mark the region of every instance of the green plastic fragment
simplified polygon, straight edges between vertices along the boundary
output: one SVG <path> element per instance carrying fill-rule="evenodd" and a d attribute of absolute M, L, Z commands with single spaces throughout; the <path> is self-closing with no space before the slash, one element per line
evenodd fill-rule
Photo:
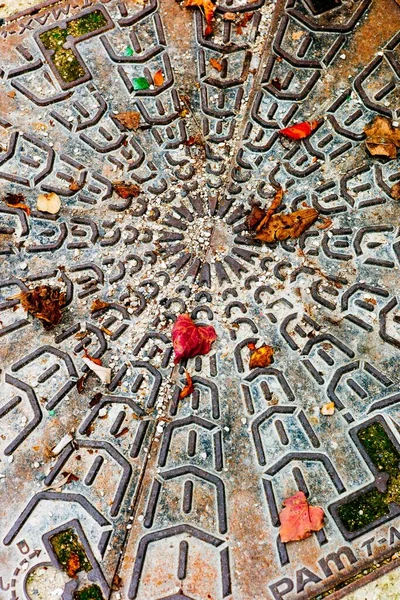
<path fill-rule="evenodd" d="M 127 46 L 124 51 L 124 55 L 127 56 L 132 56 L 134 54 L 134 50 L 133 49 L 131 46 Z"/>
<path fill-rule="evenodd" d="M 133 86 L 135 91 L 144 90 L 149 88 L 150 87 L 149 83 L 145 77 L 139 77 L 133 79 Z"/>
<path fill-rule="evenodd" d="M 55 415 L 55 411 L 54 410 L 50 410 L 48 411 L 50 416 L 54 416 Z"/>

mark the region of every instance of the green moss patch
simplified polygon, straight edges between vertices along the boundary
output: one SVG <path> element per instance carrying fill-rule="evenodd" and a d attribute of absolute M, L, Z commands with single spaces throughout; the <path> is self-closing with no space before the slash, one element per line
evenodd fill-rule
<path fill-rule="evenodd" d="M 383 516 L 388 514 L 390 501 L 400 504 L 400 472 L 399 467 L 400 455 L 390 439 L 381 423 L 375 422 L 358 431 L 357 436 L 367 452 L 371 460 L 379 471 L 389 475 L 386 491 L 372 490 L 363 494 L 348 503 L 338 507 L 338 515 L 348 531 L 355 532 Z"/>
<path fill-rule="evenodd" d="M 54 551 L 58 561 L 63 570 L 70 574 L 71 574 L 71 565 L 79 565 L 79 571 L 84 571 L 88 572 L 92 567 L 84 549 L 73 529 L 71 528 L 54 535 L 50 539 L 50 543 Z"/>
<path fill-rule="evenodd" d="M 97 585 L 91 585 L 84 588 L 74 593 L 74 600 L 104 600 L 103 596 L 100 589 Z"/>

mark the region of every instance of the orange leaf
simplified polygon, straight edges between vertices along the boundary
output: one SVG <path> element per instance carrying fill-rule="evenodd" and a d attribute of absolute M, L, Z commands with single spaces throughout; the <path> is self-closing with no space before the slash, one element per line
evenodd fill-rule
<path fill-rule="evenodd" d="M 323 230 L 329 228 L 332 224 L 333 223 L 332 219 L 328 218 L 329 217 L 324 217 L 323 220 L 323 222 L 317 225 L 317 228 L 321 230 Z"/>
<path fill-rule="evenodd" d="M 283 543 L 305 539 L 311 536 L 312 532 L 320 531 L 323 527 L 324 513 L 323 508 L 315 507 L 309 505 L 304 492 L 300 491 L 287 499 L 283 503 L 284 507 L 279 516 L 280 520 L 280 538 Z"/>
<path fill-rule="evenodd" d="M 212 67 L 218 71 L 219 72 L 221 72 L 223 68 L 223 66 L 221 62 L 214 58 L 211 58 L 209 61 Z"/>
<path fill-rule="evenodd" d="M 256 349 L 254 344 L 249 343 L 248 346 L 251 352 L 249 366 L 251 370 L 258 367 L 266 367 L 270 365 L 273 359 L 273 355 L 274 351 L 272 347 L 264 344 L 260 348 Z"/>
<path fill-rule="evenodd" d="M 26 205 L 24 196 L 22 194 L 18 194 L 8 193 L 5 198 L 4 200 L 7 205 L 12 208 L 19 209 L 23 210 L 29 217 L 30 213 L 30 208 Z"/>
<path fill-rule="evenodd" d="M 212 24 L 216 7 L 211 0 L 186 0 L 184 4 L 185 7 L 193 7 L 198 6 L 203 11 L 205 18 L 207 26 L 205 30 L 205 37 L 209 36 L 212 32 Z"/>
<path fill-rule="evenodd" d="M 153 76 L 153 81 L 155 86 L 158 87 L 162 86 L 164 82 L 164 76 L 162 72 L 162 70 L 157 70 Z"/>
<path fill-rule="evenodd" d="M 85 358 L 89 359 L 91 361 L 97 365 L 102 366 L 102 360 L 99 358 L 92 357 L 87 351 L 86 348 L 83 348 Z"/>
<path fill-rule="evenodd" d="M 185 371 L 186 378 L 187 382 L 183 389 L 181 391 L 179 395 L 179 399 L 183 399 L 193 393 L 194 389 L 192 378 L 188 371 Z"/>
<path fill-rule="evenodd" d="M 82 567 L 81 568 L 80 560 L 78 555 L 72 552 L 68 558 L 66 568 L 67 566 L 67 575 L 70 577 L 75 577 L 76 574 L 80 571 Z"/>
<path fill-rule="evenodd" d="M 236 25 L 236 32 L 239 36 L 243 33 L 243 29 L 247 26 L 248 21 L 252 18 L 253 14 L 254 13 L 245 13 L 241 19 L 240 19 Z"/>
<path fill-rule="evenodd" d="M 302 139 L 308 137 L 318 126 L 322 121 L 320 120 L 315 120 L 311 121 L 307 121 L 295 124 L 289 127 L 280 130 L 279 133 L 291 139 Z"/>

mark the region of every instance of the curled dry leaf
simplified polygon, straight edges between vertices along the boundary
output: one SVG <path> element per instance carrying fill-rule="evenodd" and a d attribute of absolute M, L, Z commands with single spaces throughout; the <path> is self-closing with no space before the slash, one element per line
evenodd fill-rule
<path fill-rule="evenodd" d="M 76 192 L 82 189 L 82 187 L 77 181 L 73 180 L 69 186 L 69 189 L 74 192 Z"/>
<path fill-rule="evenodd" d="M 199 7 L 202 11 L 205 17 L 206 22 L 205 37 L 209 36 L 212 32 L 212 25 L 216 8 L 215 4 L 210 0 L 185 0 L 184 5 L 186 7 Z"/>
<path fill-rule="evenodd" d="M 192 394 L 194 390 L 194 388 L 192 378 L 188 371 L 185 371 L 186 380 L 186 384 L 179 394 L 179 399 L 183 399 Z"/>
<path fill-rule="evenodd" d="M 190 147 L 191 146 L 195 145 L 200 146 L 204 145 L 203 139 L 202 138 L 200 134 L 197 134 L 193 136 L 189 136 L 188 139 L 183 142 L 184 144 L 185 145 Z"/>
<path fill-rule="evenodd" d="M 136 111 L 128 111 L 126 112 L 122 112 L 115 115 L 114 114 L 114 118 L 120 122 L 125 128 L 131 130 L 135 130 L 139 127 L 140 123 L 140 113 Z"/>
<path fill-rule="evenodd" d="M 278 132 L 288 138 L 297 140 L 301 139 L 306 138 L 318 127 L 322 120 L 313 120 L 294 124 L 286 128 L 282 129 Z"/>
<path fill-rule="evenodd" d="M 164 81 L 164 76 L 162 70 L 160 69 L 161 70 L 157 70 L 153 76 L 153 82 L 155 87 L 160 87 L 163 85 Z"/>
<path fill-rule="evenodd" d="M 92 313 L 108 307 L 111 304 L 98 298 L 96 298 L 92 303 L 90 308 L 90 312 Z"/>
<path fill-rule="evenodd" d="M 43 325 L 46 330 L 50 329 L 61 321 L 62 315 L 61 309 L 65 306 L 66 300 L 66 296 L 64 292 L 60 292 L 59 288 L 53 287 L 46 285 L 36 287 L 32 290 L 18 294 L 17 297 L 26 311 L 36 318 L 42 321 Z"/>
<path fill-rule="evenodd" d="M 320 410 L 321 414 L 325 416 L 330 416 L 334 414 L 335 410 L 335 406 L 334 402 L 328 402 L 323 405 Z"/>
<path fill-rule="evenodd" d="M 52 214 L 56 214 L 60 211 L 61 207 L 61 201 L 59 196 L 56 193 L 52 192 L 47 194 L 40 194 L 37 199 L 37 209 L 42 212 L 46 212 Z"/>
<path fill-rule="evenodd" d="M 5 196 L 4 200 L 7 205 L 12 208 L 19 209 L 23 210 L 29 217 L 30 214 L 30 208 L 26 205 L 25 201 L 25 197 L 21 194 L 17 194 L 9 193 Z"/>
<path fill-rule="evenodd" d="M 237 22 L 236 27 L 236 32 L 239 36 L 243 33 L 243 29 L 246 28 L 248 23 L 251 19 L 253 15 L 253 13 L 249 12 L 248 13 L 244 13 L 244 14 L 241 19 Z"/>
<path fill-rule="evenodd" d="M 400 148 L 400 128 L 393 127 L 391 121 L 386 117 L 380 116 L 376 116 L 371 123 L 364 127 L 364 131 L 366 135 L 366 147 L 371 155 L 386 157 L 393 159 L 397 158 L 397 149 Z"/>
<path fill-rule="evenodd" d="M 400 200 L 400 182 L 398 182 L 392 186 L 391 191 L 391 197 L 396 200 Z"/>
<path fill-rule="evenodd" d="M 321 530 L 323 526 L 324 512 L 322 508 L 310 506 L 303 491 L 300 491 L 295 494 L 283 502 L 284 509 L 279 513 L 280 524 L 280 539 L 284 543 L 306 539 L 314 532 Z"/>
<path fill-rule="evenodd" d="M 333 223 L 332 219 L 331 219 L 327 217 L 323 217 L 322 219 L 322 223 L 319 223 L 317 226 L 318 229 L 323 230 L 328 229 Z"/>
<path fill-rule="evenodd" d="M 265 344 L 256 349 L 255 343 L 248 343 L 247 346 L 249 349 L 251 354 L 250 355 L 249 368 L 252 369 L 260 367 L 267 367 L 272 363 L 274 351 L 272 347 Z"/>
<path fill-rule="evenodd" d="M 289 214 L 280 214 L 272 216 L 266 228 L 258 232 L 255 237 L 260 240 L 269 243 L 285 240 L 289 238 L 297 238 L 307 229 L 313 224 L 318 217 L 319 213 L 314 208 L 310 208 L 306 209 L 302 209 Z"/>
<path fill-rule="evenodd" d="M 172 330 L 172 340 L 175 354 L 174 363 L 176 364 L 183 358 L 189 358 L 198 355 L 202 355 L 206 354 L 210 351 L 212 343 L 216 340 L 217 336 L 215 330 L 212 326 L 200 326 L 196 325 L 188 314 L 183 314 L 178 316 Z"/>
<path fill-rule="evenodd" d="M 223 67 L 222 63 L 218 60 L 214 58 L 210 58 L 209 63 L 210 61 L 211 66 L 219 72 L 221 72 L 223 68 Z"/>
<path fill-rule="evenodd" d="M 121 198 L 126 199 L 130 199 L 136 197 L 140 194 L 140 188 L 138 185 L 128 182 L 118 181 L 113 183 L 113 189 Z"/>
<path fill-rule="evenodd" d="M 281 203 L 283 196 L 283 189 L 279 188 L 270 206 L 267 210 L 263 209 L 257 206 L 253 206 L 251 211 L 246 220 L 247 229 L 256 233 L 255 238 L 268 243 L 285 240 L 289 238 L 297 238 L 318 218 L 319 214 L 315 209 L 309 207 L 287 214 L 280 213 L 275 215 L 274 213 Z"/>
<path fill-rule="evenodd" d="M 97 375 L 104 384 L 109 384 L 111 381 L 111 369 L 103 366 L 94 361 L 95 359 L 90 359 L 85 356 L 82 359 L 85 364 Z"/>

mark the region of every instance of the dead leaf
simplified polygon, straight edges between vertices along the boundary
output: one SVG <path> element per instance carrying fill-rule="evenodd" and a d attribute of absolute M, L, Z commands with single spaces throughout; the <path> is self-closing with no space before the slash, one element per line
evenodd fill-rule
<path fill-rule="evenodd" d="M 263 345 L 258 348 L 257 349 L 254 343 L 250 343 L 246 345 L 249 349 L 251 354 L 250 355 L 249 368 L 252 369 L 260 367 L 267 367 L 272 363 L 274 351 L 272 347 L 268 345 Z"/>
<path fill-rule="evenodd" d="M 82 188 L 82 187 L 77 181 L 73 180 L 69 186 L 69 189 L 74 192 L 80 191 Z"/>
<path fill-rule="evenodd" d="M 177 317 L 172 330 L 172 341 L 175 354 L 174 363 L 176 364 L 183 358 L 187 358 L 206 354 L 210 351 L 212 343 L 216 340 L 217 336 L 215 330 L 212 326 L 197 326 L 188 314 L 182 314 Z"/>
<path fill-rule="evenodd" d="M 216 7 L 211 0 L 185 0 L 184 5 L 186 7 L 194 7 L 198 6 L 202 11 L 205 17 L 206 23 L 207 25 L 205 31 L 205 37 L 209 36 L 212 32 L 212 24 Z"/>
<path fill-rule="evenodd" d="M 334 402 L 328 402 L 323 405 L 320 410 L 321 414 L 325 416 L 331 416 L 334 414 L 335 410 L 335 406 Z"/>
<path fill-rule="evenodd" d="M 321 230 L 324 230 L 330 227 L 333 223 L 332 219 L 331 219 L 327 217 L 322 217 L 322 223 L 318 224 L 316 227 Z"/>
<path fill-rule="evenodd" d="M 284 509 L 279 513 L 280 524 L 280 538 L 283 543 L 305 539 L 311 536 L 312 532 L 320 531 L 323 527 L 324 513 L 323 508 L 310 506 L 303 491 L 300 491 L 295 494 L 283 502 Z"/>
<path fill-rule="evenodd" d="M 96 298 L 92 303 L 90 308 L 90 312 L 92 313 L 101 310 L 110 306 L 110 303 L 109 303 L 98 298 Z"/>
<path fill-rule="evenodd" d="M 302 38 L 305 34 L 305 32 L 300 30 L 293 32 L 291 38 L 292 36 L 292 40 L 296 41 Z"/>
<path fill-rule="evenodd" d="M 83 348 L 84 353 L 84 357 L 95 364 L 99 366 L 103 365 L 102 364 L 102 360 L 99 358 L 92 357 L 88 352 L 86 348 Z"/>
<path fill-rule="evenodd" d="M 391 191 L 391 197 L 396 200 L 400 200 L 400 182 L 398 182 L 392 186 Z"/>
<path fill-rule="evenodd" d="M 111 588 L 113 591 L 117 591 L 121 589 L 122 587 L 123 582 L 121 577 L 117 574 L 115 574 L 113 579 Z"/>
<path fill-rule="evenodd" d="M 308 208 L 306 209 L 302 209 L 289 214 L 284 214 L 280 213 L 271 217 L 266 227 L 258 232 L 255 237 L 260 240 L 269 243 L 285 240 L 289 238 L 297 238 L 309 227 L 313 224 L 320 214 L 314 208 Z"/>
<path fill-rule="evenodd" d="M 84 391 L 84 385 L 85 383 L 87 378 L 87 374 L 85 374 L 79 378 L 77 382 L 77 389 L 78 393 L 83 393 Z"/>
<path fill-rule="evenodd" d="M 235 21 L 237 16 L 237 14 L 232 12 L 227 12 L 223 14 L 222 17 L 223 20 L 231 21 Z"/>
<path fill-rule="evenodd" d="M 306 121 L 292 125 L 288 127 L 284 128 L 279 131 L 280 134 L 288 138 L 297 140 L 302 139 L 309 137 L 312 132 L 319 126 L 322 121 L 320 120 L 313 120 L 311 121 Z"/>
<path fill-rule="evenodd" d="M 41 321 L 46 330 L 50 329 L 61 321 L 62 315 L 61 309 L 65 306 L 66 300 L 66 296 L 64 292 L 60 292 L 59 288 L 53 287 L 46 285 L 42 285 L 26 292 L 22 292 L 16 296 L 20 301 L 24 309 L 33 316 Z"/>
<path fill-rule="evenodd" d="M 4 197 L 4 202 L 10 207 L 23 210 L 29 217 L 30 214 L 30 208 L 26 205 L 25 201 L 25 197 L 21 194 L 17 194 L 9 193 Z"/>
<path fill-rule="evenodd" d="M 103 383 L 108 384 L 111 382 L 111 368 L 105 367 L 98 363 L 99 359 L 90 359 L 85 356 L 82 359 L 85 364 L 98 376 Z"/>
<path fill-rule="evenodd" d="M 251 19 L 253 15 L 253 13 L 249 12 L 248 13 L 244 13 L 243 17 L 237 22 L 236 27 L 236 32 L 239 36 L 243 33 L 243 29 L 246 28 L 248 23 Z"/>
<path fill-rule="evenodd" d="M 282 188 L 280 187 L 277 191 L 272 202 L 270 206 L 266 212 L 264 217 L 258 225 L 257 224 L 256 230 L 257 232 L 264 229 L 268 224 L 272 216 L 280 205 L 283 198 L 284 193 Z"/>
<path fill-rule="evenodd" d="M 125 435 L 129 432 L 129 428 L 128 427 L 124 427 L 123 429 L 113 436 L 116 438 L 119 438 Z"/>
<path fill-rule="evenodd" d="M 181 391 L 179 395 L 179 399 L 183 399 L 193 393 L 194 389 L 192 378 L 188 371 L 185 371 L 186 379 L 187 383 Z"/>
<path fill-rule="evenodd" d="M 37 209 L 42 212 L 46 212 L 50 214 L 56 214 L 60 211 L 61 207 L 61 199 L 55 192 L 48 193 L 40 194 L 37 199 Z"/>
<path fill-rule="evenodd" d="M 131 183 L 127 183 L 122 181 L 118 181 L 113 183 L 113 189 L 120 197 L 124 199 L 128 199 L 136 197 L 140 194 L 140 188 L 138 185 Z"/>
<path fill-rule="evenodd" d="M 130 130 L 135 130 L 139 128 L 140 122 L 140 113 L 136 111 L 128 111 L 126 112 L 122 112 L 115 115 L 114 114 L 114 118 L 120 122 L 123 126 Z"/>
<path fill-rule="evenodd" d="M 162 70 L 157 70 L 153 76 L 153 82 L 155 87 L 160 87 L 163 85 L 164 81 L 164 76 Z"/>
<path fill-rule="evenodd" d="M 391 120 L 386 117 L 380 116 L 376 116 L 373 121 L 364 127 L 364 131 L 366 135 L 366 146 L 370 154 L 374 156 L 378 156 L 387 157 L 394 160 L 397 156 L 397 149 L 400 148 L 400 128 L 393 127 Z"/>
<path fill-rule="evenodd" d="M 66 568 L 67 566 L 67 575 L 72 578 L 74 578 L 81 569 L 81 567 L 80 560 L 78 555 L 72 552 L 68 558 Z"/>
<path fill-rule="evenodd" d="M 204 144 L 203 140 L 200 134 L 197 134 L 193 136 L 189 136 L 188 139 L 183 142 L 184 144 L 185 145 L 190 147 L 194 145 L 203 146 Z"/>
<path fill-rule="evenodd" d="M 223 66 L 221 62 L 218 60 L 214 58 L 210 58 L 209 62 L 213 68 L 220 72 L 223 70 Z"/>

